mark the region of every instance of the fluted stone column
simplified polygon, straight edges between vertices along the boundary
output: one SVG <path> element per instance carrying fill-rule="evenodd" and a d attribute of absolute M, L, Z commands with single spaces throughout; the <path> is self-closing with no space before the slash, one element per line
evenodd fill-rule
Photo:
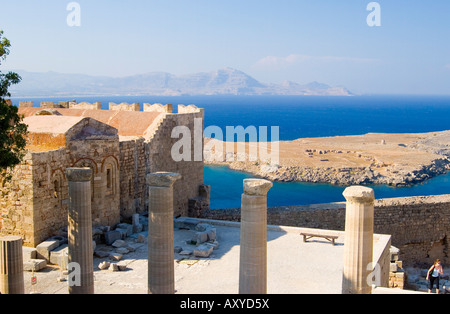
<path fill-rule="evenodd" d="M 375 199 L 373 189 L 360 186 L 354 186 L 346 189 L 343 194 L 347 201 L 346 208 L 345 238 L 344 245 L 344 256 L 343 279 L 342 290 L 343 294 L 370 294 L 372 291 L 371 280 L 367 280 L 372 272 L 373 250 L 374 211 L 374 203 Z"/>
<path fill-rule="evenodd" d="M 149 190 L 149 210 L 148 233 L 148 294 L 175 294 L 174 257 L 174 230 L 173 189 L 173 185 L 177 180 L 181 179 L 181 175 L 176 173 L 159 172 L 153 173 L 147 175 L 146 179 Z"/>
<path fill-rule="evenodd" d="M 68 238 L 68 262 L 70 267 L 73 262 L 78 267 L 72 268 L 76 273 L 69 274 L 69 294 L 94 294 L 93 259 L 92 216 L 91 207 L 91 182 L 92 170 L 89 168 L 67 168 L 66 175 L 68 180 L 69 196 L 69 219 Z M 75 279 L 75 284 L 71 282 L 71 278 Z"/>
<path fill-rule="evenodd" d="M 246 179 L 244 182 L 244 194 L 242 195 L 241 214 L 240 260 L 239 281 L 239 294 L 267 294 L 267 193 L 273 185 L 270 181 L 259 179 Z"/>
<path fill-rule="evenodd" d="M 22 238 L 17 236 L 6 236 L 0 238 L 0 294 L 24 294 L 24 278 L 22 244 Z"/>

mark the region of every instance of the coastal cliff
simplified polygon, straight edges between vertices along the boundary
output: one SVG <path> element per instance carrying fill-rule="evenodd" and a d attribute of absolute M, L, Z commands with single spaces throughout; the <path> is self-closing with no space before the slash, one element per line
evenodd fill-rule
<path fill-rule="evenodd" d="M 239 145 L 235 145 L 234 152 L 227 151 L 225 143 L 214 139 L 205 139 L 205 158 L 206 164 L 215 165 L 226 165 L 231 169 L 250 173 L 255 176 L 279 182 L 298 182 L 325 183 L 344 186 L 355 185 L 377 185 L 408 186 L 420 183 L 441 174 L 447 173 L 450 169 L 450 131 L 414 134 L 395 134 L 371 133 L 366 135 L 300 139 L 293 141 L 279 142 L 273 147 L 269 144 L 268 153 L 279 156 L 276 162 L 260 157 L 258 143 L 245 143 L 245 152 L 237 149 Z M 221 148 L 223 153 L 217 153 Z"/>

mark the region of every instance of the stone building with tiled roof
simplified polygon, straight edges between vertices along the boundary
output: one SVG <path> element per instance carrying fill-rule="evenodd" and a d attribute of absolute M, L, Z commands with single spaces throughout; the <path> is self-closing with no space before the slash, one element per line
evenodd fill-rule
<path fill-rule="evenodd" d="M 12 234 L 21 236 L 27 246 L 35 246 L 50 237 L 67 224 L 68 198 L 68 185 L 64 169 L 72 167 L 90 167 L 94 172 L 91 180 L 92 218 L 94 224 L 113 226 L 137 213 L 145 212 L 148 208 L 148 193 L 145 180 L 146 173 L 164 171 L 181 173 L 182 179 L 174 185 L 174 207 L 175 215 L 188 215 L 189 199 L 199 197 L 199 189 L 203 184 L 203 161 L 195 161 L 193 155 L 191 160 L 175 162 L 171 156 L 171 148 L 180 139 L 172 137 L 172 129 L 177 126 L 187 126 L 193 135 L 196 127 L 203 132 L 204 124 L 204 110 L 193 106 L 179 106 L 177 114 L 172 113 L 172 106 L 152 105 L 145 104 L 143 112 L 136 104 L 110 104 L 110 110 L 100 110 L 100 104 L 74 103 L 59 105 L 51 103 L 42 103 L 40 107 L 32 107 L 30 102 L 20 104 L 19 113 L 23 115 L 29 131 L 27 148 L 28 152 L 21 164 L 14 169 L 13 179 L 0 187 L 0 234 Z M 190 142 L 194 146 L 194 137 Z M 203 140 L 201 148 L 203 152 Z"/>

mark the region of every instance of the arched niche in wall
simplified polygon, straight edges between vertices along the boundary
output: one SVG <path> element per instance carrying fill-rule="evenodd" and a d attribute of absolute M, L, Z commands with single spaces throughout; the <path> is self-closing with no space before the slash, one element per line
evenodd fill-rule
<path fill-rule="evenodd" d="M 116 195 L 119 191 L 119 164 L 117 158 L 114 156 L 107 156 L 102 162 L 101 171 L 106 179 L 106 195 Z"/>
<path fill-rule="evenodd" d="M 56 206 L 60 206 L 62 205 L 62 201 L 64 198 L 64 194 L 63 196 L 64 191 L 63 187 L 65 186 L 65 175 L 62 169 L 57 169 L 52 173 L 51 177 L 52 189 L 50 190 L 54 199 L 57 200 L 58 205 Z"/>
<path fill-rule="evenodd" d="M 98 172 L 98 168 L 97 163 L 93 160 L 89 158 L 83 158 L 78 160 L 71 166 L 74 168 L 89 168 L 92 170 L 91 185 L 91 201 L 93 201 L 95 197 L 94 180 L 95 177 Z"/>

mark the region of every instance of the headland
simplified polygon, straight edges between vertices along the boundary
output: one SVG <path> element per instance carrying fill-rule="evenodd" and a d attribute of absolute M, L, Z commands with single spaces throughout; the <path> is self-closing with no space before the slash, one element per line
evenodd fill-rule
<path fill-rule="evenodd" d="M 326 183 L 345 186 L 356 185 L 375 185 L 408 186 L 420 183 L 450 170 L 450 131 L 443 132 L 394 134 L 380 133 L 371 133 L 363 135 L 314 138 L 304 138 L 291 141 L 280 141 L 274 145 L 268 144 L 267 152 L 271 154 L 279 152 L 279 159 L 275 164 L 253 153 L 259 151 L 259 143 L 245 143 L 245 152 L 237 151 L 240 143 L 236 143 L 234 153 L 227 151 L 225 143 L 214 139 L 205 139 L 205 159 L 207 164 L 226 165 L 231 169 L 250 173 L 256 176 L 279 182 L 297 182 Z M 218 152 L 216 148 L 223 144 L 222 157 L 209 158 Z M 238 161 L 238 156 L 242 157 L 245 154 L 245 161 Z"/>

